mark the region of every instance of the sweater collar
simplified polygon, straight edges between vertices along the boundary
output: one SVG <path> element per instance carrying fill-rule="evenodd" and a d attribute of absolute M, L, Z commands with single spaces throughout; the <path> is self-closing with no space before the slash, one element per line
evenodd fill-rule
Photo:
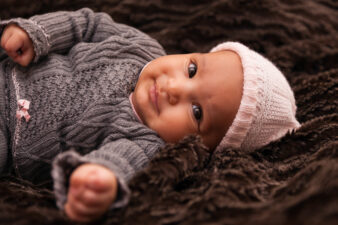
<path fill-rule="evenodd" d="M 132 107 L 132 109 L 136 117 L 140 123 L 144 124 L 137 112 L 136 112 L 132 99 L 133 91 L 129 96 L 129 100 Z"/>
<path fill-rule="evenodd" d="M 131 104 L 132 108 L 133 111 L 135 115 L 139 121 L 140 123 L 144 124 L 140 117 L 135 109 L 132 99 L 133 91 L 129 96 L 129 100 Z M 144 69 L 148 66 L 151 61 L 150 61 L 144 65 L 138 76 L 139 77 L 140 77 Z"/>

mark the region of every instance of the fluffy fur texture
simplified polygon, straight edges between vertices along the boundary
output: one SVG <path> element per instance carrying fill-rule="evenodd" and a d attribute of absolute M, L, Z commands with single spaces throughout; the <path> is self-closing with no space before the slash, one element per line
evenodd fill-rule
<path fill-rule="evenodd" d="M 298 131 L 249 154 L 231 149 L 226 149 L 209 154 L 195 137 L 189 137 L 176 145 L 168 145 L 151 163 L 148 167 L 134 178 L 131 183 L 132 197 L 129 207 L 106 216 L 94 224 L 273 224 L 338 224 L 338 150 L 337 125 L 338 43 L 338 3 L 333 0 L 309 0 L 281 1 L 260 0 L 248 1 L 226 0 L 170 1 L 149 0 L 145 1 L 129 0 L 116 1 L 112 0 L 91 1 L 87 0 L 59 1 L 43 0 L 33 4 L 27 0 L 5 0 L 0 3 L 0 11 L 1 19 L 20 16 L 28 17 L 34 14 L 64 9 L 73 10 L 86 6 L 98 11 L 105 11 L 118 21 L 137 27 L 159 40 L 168 53 L 182 53 L 198 51 L 206 52 L 215 44 L 225 41 L 240 41 L 267 57 L 283 71 L 293 88 L 298 108 L 297 117 L 302 126 Z M 31 224 L 73 224 L 56 208 L 53 195 L 49 190 L 11 177 L 3 177 L 0 182 L 0 224 L 26 225 Z"/>

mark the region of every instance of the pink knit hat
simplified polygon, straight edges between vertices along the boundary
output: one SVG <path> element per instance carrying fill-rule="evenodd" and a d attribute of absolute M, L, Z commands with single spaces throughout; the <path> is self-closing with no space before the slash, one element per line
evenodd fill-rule
<path fill-rule="evenodd" d="M 230 50 L 236 52 L 240 57 L 242 63 L 244 79 L 242 99 L 238 111 L 232 124 L 216 149 L 227 147 L 238 148 L 248 151 L 252 151 L 284 136 L 287 132 L 301 126 L 295 117 L 296 110 L 295 99 L 292 91 L 286 79 L 280 71 L 266 58 L 245 46 L 236 42 L 224 42 L 211 49 L 211 53 L 224 50 Z"/>

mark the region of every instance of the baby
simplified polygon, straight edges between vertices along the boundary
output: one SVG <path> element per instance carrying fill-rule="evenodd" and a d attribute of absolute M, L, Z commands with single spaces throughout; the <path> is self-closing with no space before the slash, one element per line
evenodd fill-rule
<path fill-rule="evenodd" d="M 36 183 L 46 182 L 53 179 L 58 208 L 64 209 L 69 218 L 76 221 L 85 222 L 97 219 L 110 209 L 122 207 L 127 204 L 129 195 L 127 183 L 136 172 L 143 168 L 166 142 L 175 143 L 190 134 L 200 135 L 203 142 L 211 151 L 228 147 L 235 148 L 239 151 L 252 151 L 282 137 L 288 132 L 300 126 L 295 117 L 296 107 L 292 90 L 282 73 L 267 59 L 239 43 L 231 42 L 221 43 L 206 54 L 167 55 L 156 41 L 135 28 L 116 23 L 106 14 L 93 12 L 89 9 L 82 9 L 75 12 L 56 12 L 25 19 L 19 18 L 0 22 L 1 46 L 4 51 L 0 51 L 0 173 L 13 172 L 18 176 Z"/>

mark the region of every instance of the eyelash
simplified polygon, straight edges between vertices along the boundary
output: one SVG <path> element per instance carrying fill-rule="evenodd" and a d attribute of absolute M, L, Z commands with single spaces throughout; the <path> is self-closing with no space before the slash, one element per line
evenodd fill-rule
<path fill-rule="evenodd" d="M 192 104 L 192 113 L 198 125 L 198 129 L 199 131 L 201 121 L 203 117 L 203 111 L 201 107 L 197 104 Z M 196 116 L 195 112 L 199 112 L 198 113 Z M 197 110 L 199 111 L 196 111 Z"/>
<path fill-rule="evenodd" d="M 188 70 L 187 68 L 189 78 L 192 78 L 196 75 L 197 71 L 197 67 L 196 63 L 193 62 L 193 61 L 190 61 L 189 65 L 188 63 Z M 193 74 L 190 73 L 193 72 Z M 194 66 L 191 66 L 192 65 Z"/>
<path fill-rule="evenodd" d="M 193 103 L 192 106 L 192 113 L 194 118 L 198 125 L 198 130 L 200 130 L 200 125 L 203 115 L 203 111 L 199 104 Z M 196 63 L 192 61 L 190 61 L 188 65 L 188 75 L 190 79 L 194 77 L 196 75 L 197 71 L 198 68 Z"/>

